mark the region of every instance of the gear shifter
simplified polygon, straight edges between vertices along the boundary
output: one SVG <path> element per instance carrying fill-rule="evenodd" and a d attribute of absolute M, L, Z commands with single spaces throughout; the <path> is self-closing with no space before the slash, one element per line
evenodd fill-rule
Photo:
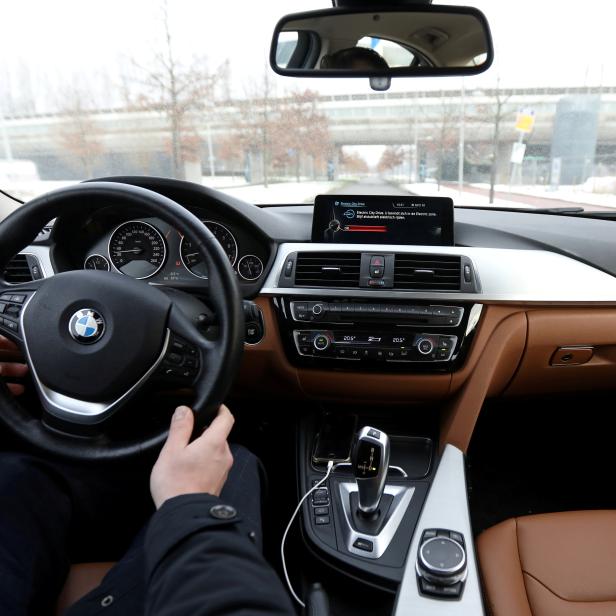
<path fill-rule="evenodd" d="M 357 436 L 352 455 L 352 464 L 358 491 L 358 507 L 361 514 L 368 516 L 375 514 L 378 510 L 384 490 L 389 465 L 390 451 L 390 443 L 387 434 L 370 426 L 366 426 L 360 430 Z"/>

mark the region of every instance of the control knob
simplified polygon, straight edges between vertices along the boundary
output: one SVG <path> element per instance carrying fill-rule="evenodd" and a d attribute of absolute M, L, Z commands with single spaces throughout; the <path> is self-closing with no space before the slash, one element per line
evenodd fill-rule
<path fill-rule="evenodd" d="M 430 582 L 438 585 L 449 586 L 464 580 L 467 568 L 465 548 L 457 541 L 447 536 L 437 536 L 425 540 L 419 548 L 417 563 L 417 572 L 419 576 Z"/>
<path fill-rule="evenodd" d="M 424 355 L 428 355 L 432 353 L 434 349 L 434 344 L 431 339 L 427 338 L 421 338 L 417 343 L 417 348 L 419 352 Z"/>
<path fill-rule="evenodd" d="M 313 340 L 313 344 L 314 348 L 318 351 L 324 351 L 330 347 L 331 341 L 328 335 L 322 333 L 318 333 Z"/>

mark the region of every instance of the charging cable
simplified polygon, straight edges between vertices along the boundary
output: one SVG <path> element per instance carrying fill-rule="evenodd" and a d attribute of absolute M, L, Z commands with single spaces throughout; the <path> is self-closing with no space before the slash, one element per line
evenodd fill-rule
<path fill-rule="evenodd" d="M 287 585 L 291 594 L 297 603 L 303 608 L 305 608 L 305 604 L 296 593 L 290 581 L 287 569 L 284 550 L 287 536 L 292 524 L 306 499 L 316 490 L 323 485 L 338 464 L 334 465 L 334 461 L 329 461 L 327 467 L 327 471 L 324 477 L 319 481 L 308 491 L 304 495 L 300 500 L 290 519 L 282 537 L 281 548 L 281 557 L 284 574 Z"/>

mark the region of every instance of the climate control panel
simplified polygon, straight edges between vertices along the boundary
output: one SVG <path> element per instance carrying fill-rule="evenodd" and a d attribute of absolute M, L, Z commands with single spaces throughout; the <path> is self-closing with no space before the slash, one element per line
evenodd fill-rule
<path fill-rule="evenodd" d="M 309 330 L 293 330 L 293 336 L 297 352 L 300 356 L 325 357 L 340 360 L 369 360 L 389 362 L 446 362 L 450 360 L 457 344 L 457 335 L 441 335 L 428 332 L 403 332 L 385 333 L 377 331 L 360 331 L 308 329 Z"/>

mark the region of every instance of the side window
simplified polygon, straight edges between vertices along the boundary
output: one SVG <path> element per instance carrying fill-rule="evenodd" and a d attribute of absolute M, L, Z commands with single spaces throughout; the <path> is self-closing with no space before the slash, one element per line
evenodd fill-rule
<path fill-rule="evenodd" d="M 276 53 L 276 64 L 282 68 L 286 68 L 298 45 L 299 36 L 297 31 L 284 31 L 279 34 L 279 41 Z"/>

